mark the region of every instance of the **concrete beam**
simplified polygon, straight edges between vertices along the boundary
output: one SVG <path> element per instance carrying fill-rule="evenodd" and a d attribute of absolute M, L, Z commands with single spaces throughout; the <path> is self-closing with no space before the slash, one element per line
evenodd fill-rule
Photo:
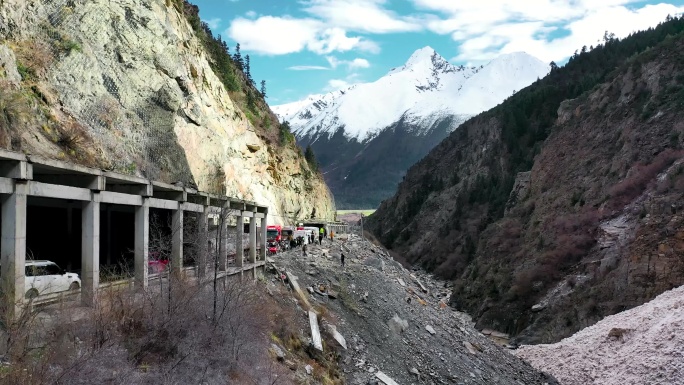
<path fill-rule="evenodd" d="M 134 258 L 135 286 L 137 290 L 146 290 L 148 286 L 149 252 L 149 205 L 148 198 L 143 200 L 141 197 L 142 202 L 141 206 L 135 208 L 134 238 Z"/>
<path fill-rule="evenodd" d="M 3 149 L 0 149 L 0 160 L 4 161 L 5 160 L 23 161 L 27 161 L 27 157 L 24 154 L 16 152 Z"/>
<path fill-rule="evenodd" d="M 5 319 L 13 319 L 20 314 L 22 305 L 26 291 L 25 284 L 26 231 L 26 213 L 28 185 L 22 181 L 16 181 L 14 185 L 14 192 L 8 195 L 4 195 L 0 198 L 1 206 L 1 217 L 0 231 L 1 235 L 0 250 L 0 259 L 2 268 L 1 283 L 2 293 L 2 307 L 6 312 Z"/>
<path fill-rule="evenodd" d="M 13 193 L 14 189 L 14 182 L 12 179 L 8 178 L 0 177 L 0 194 L 9 194 Z"/>
<path fill-rule="evenodd" d="M 232 209 L 234 209 L 242 211 L 246 210 L 246 207 L 243 201 L 229 200 L 231 210 Z"/>
<path fill-rule="evenodd" d="M 106 177 L 99 175 L 62 174 L 42 174 L 34 173 L 33 180 L 38 182 L 57 185 L 62 185 L 83 188 L 95 191 L 102 191 L 106 190 Z"/>
<path fill-rule="evenodd" d="M 91 193 L 90 189 L 74 187 L 49 184 L 32 181 L 28 181 L 28 195 L 33 196 L 51 198 L 71 200 L 87 201 L 91 201 Z"/>
<path fill-rule="evenodd" d="M 4 161 L 0 161 L 0 176 L 13 179 L 24 180 L 29 180 L 33 179 L 33 168 L 31 164 L 25 161 Z"/>
<path fill-rule="evenodd" d="M 101 194 L 101 203 L 114 204 L 120 205 L 135 206 L 139 206 L 143 205 L 144 199 L 148 199 L 137 195 L 132 195 L 114 192 L 108 191 L 102 191 Z"/>
<path fill-rule="evenodd" d="M 261 213 L 254 213 L 254 218 L 264 219 L 266 215 L 267 214 Z"/>
<path fill-rule="evenodd" d="M 179 202 L 187 202 L 187 193 L 184 191 L 160 191 L 154 190 L 153 197 L 163 200 L 171 200 Z"/>
<path fill-rule="evenodd" d="M 180 205 L 178 201 L 173 200 L 169 200 L 154 198 L 149 198 L 149 204 L 151 208 L 163 209 L 172 210 L 178 210 L 180 209 Z"/>
<path fill-rule="evenodd" d="M 114 192 L 133 195 L 137 195 L 145 197 L 153 197 L 153 188 L 151 184 L 107 184 L 106 190 Z"/>
<path fill-rule="evenodd" d="M 242 211 L 241 214 L 242 217 L 250 217 L 250 218 L 254 217 L 254 213 L 250 211 Z"/>
<path fill-rule="evenodd" d="M 205 209 L 203 205 L 187 202 L 181 204 L 181 208 L 184 212 L 185 211 L 197 213 L 204 213 Z"/>
<path fill-rule="evenodd" d="M 188 194 L 184 188 L 169 184 L 155 181 L 156 182 L 152 182 L 154 195 L 153 196 L 160 199 L 173 200 L 183 202 L 187 201 Z"/>
<path fill-rule="evenodd" d="M 70 173 L 77 173 L 89 175 L 102 175 L 102 171 L 100 170 L 62 161 L 51 159 L 37 155 L 27 156 L 29 162 L 33 164 L 35 170 L 50 170 L 65 174 Z"/>
<path fill-rule="evenodd" d="M 93 306 L 97 299 L 97 291 L 99 287 L 100 246 L 100 193 L 92 193 L 92 197 L 91 201 L 83 203 L 82 212 L 82 241 L 81 264 L 82 268 L 81 277 L 82 283 L 81 290 L 83 303 L 89 306 Z"/>
<path fill-rule="evenodd" d="M 321 337 L 316 313 L 310 309 L 308 312 L 310 324 L 310 328 L 312 337 L 312 341 L 314 348 L 322 352 L 323 350 L 322 341 Z"/>

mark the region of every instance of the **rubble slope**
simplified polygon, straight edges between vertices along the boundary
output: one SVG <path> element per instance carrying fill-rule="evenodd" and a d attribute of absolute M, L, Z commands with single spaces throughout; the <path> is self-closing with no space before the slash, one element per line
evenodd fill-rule
<path fill-rule="evenodd" d="M 295 275 L 310 304 L 323 317 L 322 330 L 328 330 L 327 324 L 333 324 L 346 341 L 347 348 L 334 347 L 347 384 L 378 383 L 377 373 L 381 372 L 400 384 L 545 384 L 556 383 L 554 379 L 532 369 L 529 365 L 493 343 L 474 328 L 470 317 L 447 306 L 451 290 L 447 285 L 420 271 L 409 271 L 393 260 L 387 251 L 352 234 L 348 239 L 324 240 L 322 246 L 308 245 L 308 256 L 303 257 L 301 248 L 275 255 L 270 258 L 279 271 Z M 299 299 L 301 318 L 306 316 L 306 305 Z M 279 278 L 273 277 L 270 285 L 283 285 Z M 340 263 L 341 253 L 345 254 L 345 268 Z M 306 329 L 304 335 L 311 336 Z"/>
<path fill-rule="evenodd" d="M 663 293 L 648 303 L 609 317 L 557 343 L 549 345 L 521 346 L 514 354 L 532 363 L 534 367 L 552 374 L 564 385 L 590 385 L 594 384 L 609 385 L 678 384 L 684 383 L 684 337 L 681 332 L 684 322 L 684 286 Z"/>

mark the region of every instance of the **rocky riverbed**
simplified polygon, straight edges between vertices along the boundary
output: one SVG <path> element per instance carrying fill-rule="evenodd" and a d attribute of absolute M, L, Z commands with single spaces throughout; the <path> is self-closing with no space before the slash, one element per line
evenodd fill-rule
<path fill-rule="evenodd" d="M 283 285 L 281 274 L 294 275 L 306 299 L 297 300 L 302 315 L 306 314 L 307 300 L 314 309 L 324 309 L 322 329 L 330 330 L 328 324 L 333 324 L 344 340 L 345 348 L 340 347 L 339 363 L 347 384 L 519 384 L 524 385 L 557 383 L 553 378 L 542 373 L 495 344 L 475 329 L 470 317 L 447 306 L 451 291 L 448 285 L 419 270 L 409 270 L 391 259 L 387 251 L 352 234 L 348 239 L 324 240 L 323 245 L 308 245 L 308 256 L 304 256 L 301 248 L 271 256 L 271 264 L 279 273 L 266 275 L 270 285 Z M 345 254 L 345 267 L 341 266 L 340 255 Z"/>

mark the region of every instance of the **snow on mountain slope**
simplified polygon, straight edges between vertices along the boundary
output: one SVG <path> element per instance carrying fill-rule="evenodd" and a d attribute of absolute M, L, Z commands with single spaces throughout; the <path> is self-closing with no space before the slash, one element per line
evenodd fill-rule
<path fill-rule="evenodd" d="M 346 89 L 322 95 L 313 95 L 302 101 L 271 107 L 283 121 L 288 121 L 297 137 L 326 135 L 331 136 L 342 127 L 346 136 L 362 142 L 371 139 L 384 129 L 402 118 L 427 129 L 435 122 L 447 116 L 470 116 L 494 107 L 517 90 L 521 89 L 548 73 L 548 66 L 539 60 L 525 53 L 514 53 L 501 56 L 493 60 L 485 66 L 468 68 L 451 64 L 430 47 L 425 47 L 414 52 L 405 64 L 388 72 L 385 76 L 374 82 L 354 85 Z"/>

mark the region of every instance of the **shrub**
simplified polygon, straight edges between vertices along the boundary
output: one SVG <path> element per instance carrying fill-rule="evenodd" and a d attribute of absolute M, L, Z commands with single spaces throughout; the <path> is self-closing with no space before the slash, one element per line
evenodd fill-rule
<path fill-rule="evenodd" d="M 684 151 L 680 150 L 667 149 L 656 156 L 650 164 L 638 164 L 633 167 L 631 171 L 631 175 L 612 187 L 610 190 L 611 200 L 611 207 L 615 209 L 623 207 L 642 194 L 650 182 L 668 167 L 676 160 L 684 156 Z"/>

